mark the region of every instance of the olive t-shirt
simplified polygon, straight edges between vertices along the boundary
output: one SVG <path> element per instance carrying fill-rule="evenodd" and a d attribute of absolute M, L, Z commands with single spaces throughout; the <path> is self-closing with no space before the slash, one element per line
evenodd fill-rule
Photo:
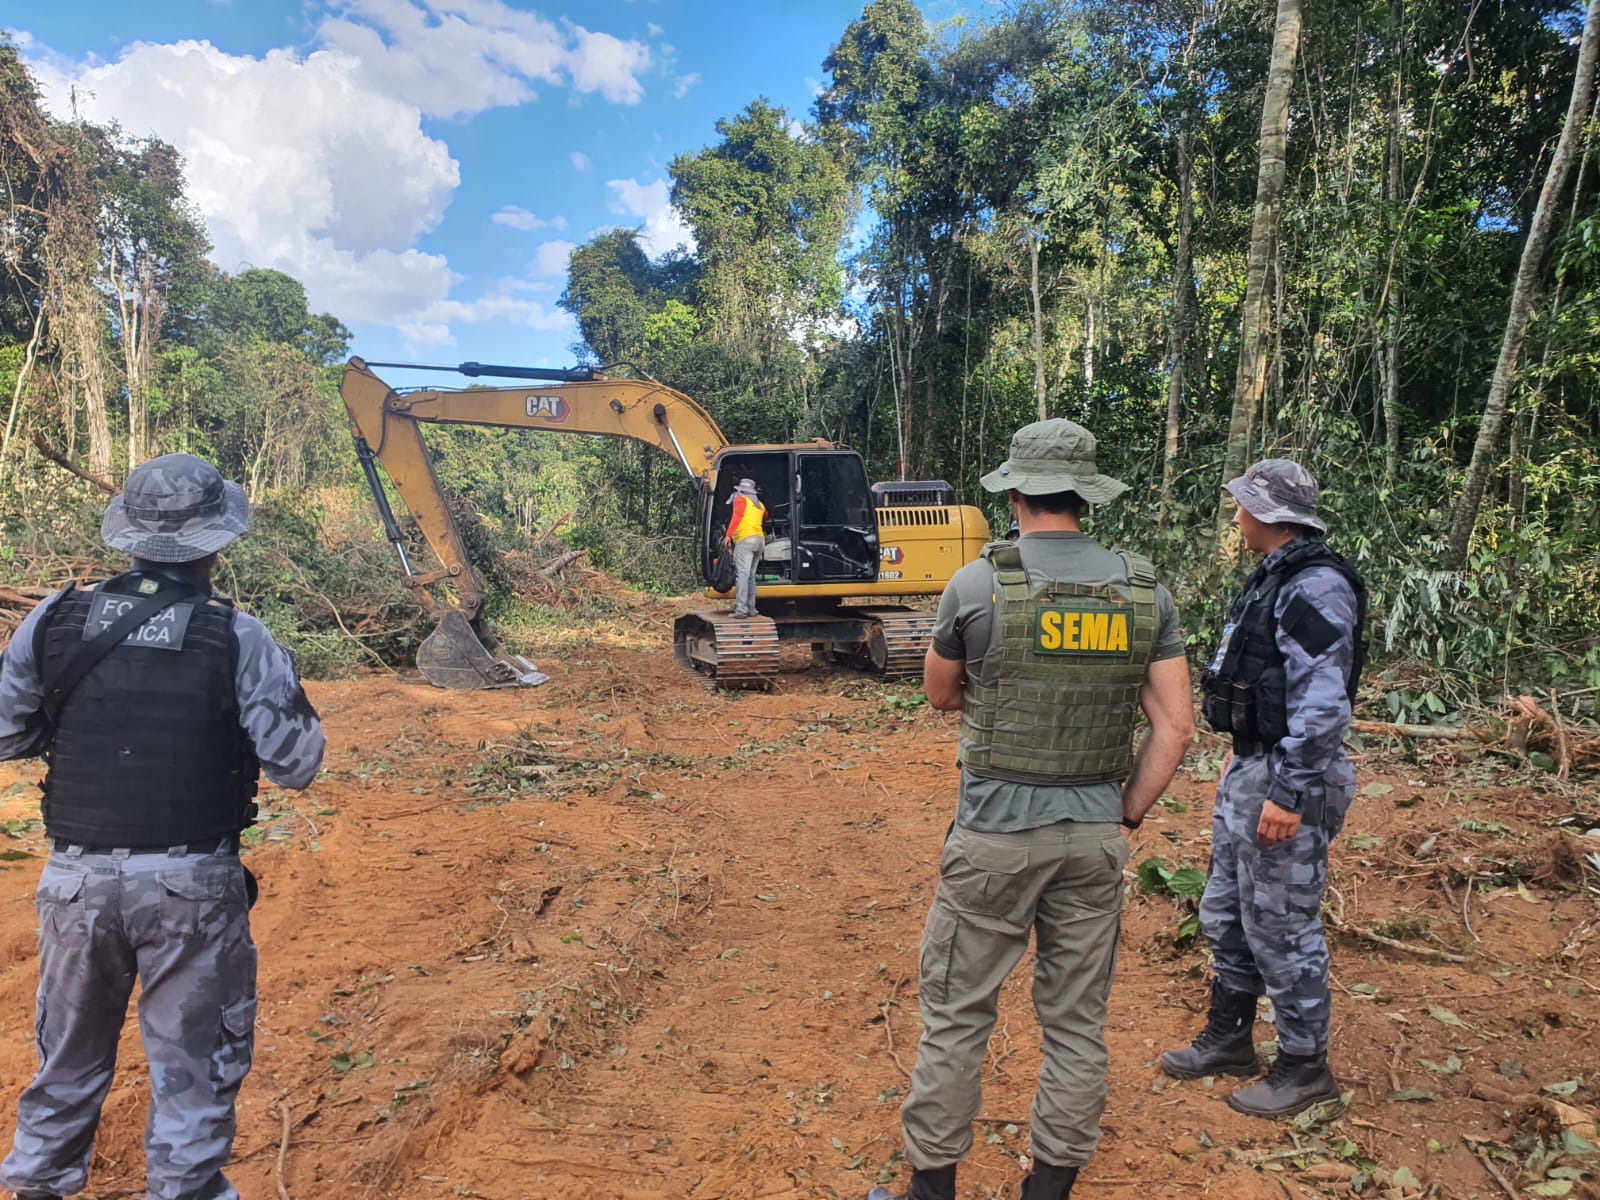
<path fill-rule="evenodd" d="M 957 825 L 984 832 L 1013 832 L 1041 827 L 1065 820 L 1114 823 L 1121 819 L 1121 785 L 1113 783 L 1078 786 L 1032 785 L 979 776 L 962 766 Z M 933 634 L 933 648 L 941 657 L 965 662 L 967 678 L 978 680 L 987 654 L 997 599 L 994 568 L 988 560 L 977 560 L 959 569 L 942 595 Z M 1125 584 L 1128 572 L 1124 560 L 1081 532 L 1054 531 L 1025 534 L 1017 543 L 1031 585 L 1052 579 L 1092 585 Z M 1152 662 L 1179 657 L 1186 653 L 1176 607 L 1169 590 L 1157 585 L 1157 630 Z"/>

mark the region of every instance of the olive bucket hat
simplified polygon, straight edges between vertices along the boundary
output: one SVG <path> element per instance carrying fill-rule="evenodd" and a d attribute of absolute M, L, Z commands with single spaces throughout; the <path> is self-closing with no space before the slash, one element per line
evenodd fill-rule
<path fill-rule="evenodd" d="M 1265 459 L 1250 466 L 1243 475 L 1224 484 L 1223 488 L 1250 514 L 1266 524 L 1296 524 L 1325 534 L 1327 525 L 1317 516 L 1319 487 L 1311 473 L 1298 463 L 1285 459 Z"/>
<path fill-rule="evenodd" d="M 1129 486 L 1098 471 L 1095 457 L 1097 440 L 1090 431 L 1068 419 L 1056 418 L 1025 425 L 1014 434 L 1007 461 L 979 481 L 991 493 L 1013 489 L 1025 495 L 1046 495 L 1071 490 L 1091 504 L 1105 503 L 1121 495 Z"/>
<path fill-rule="evenodd" d="M 149 562 L 176 563 L 194 561 L 221 549 L 249 530 L 248 501 L 240 485 L 223 479 L 214 466 L 195 456 L 181 453 L 159 456 L 138 466 L 127 476 L 123 493 L 111 501 L 104 516 L 101 533 L 106 545 Z"/>

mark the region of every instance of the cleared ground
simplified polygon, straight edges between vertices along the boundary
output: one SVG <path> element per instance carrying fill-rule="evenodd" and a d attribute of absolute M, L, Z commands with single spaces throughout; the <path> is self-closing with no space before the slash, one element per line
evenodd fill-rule
<path fill-rule="evenodd" d="M 954 719 L 915 706 L 914 689 L 801 670 L 766 694 L 721 695 L 674 666 L 653 632 L 537 656 L 554 681 L 537 691 L 452 694 L 386 675 L 311 688 L 332 739 L 324 777 L 303 795 L 267 791 L 248 860 L 263 886 L 254 922 L 261 960 L 257 1065 L 244 1088 L 233 1176 L 248 1199 L 289 1196 L 603 1199 L 861 1197 L 877 1178 L 903 1177 L 896 1109 L 917 1044 L 916 947 L 954 797 Z M 1359 763 L 1364 793 L 1336 850 L 1332 909 L 1349 932 L 1334 935 L 1334 1063 L 1354 1102 L 1334 1124 L 1301 1131 L 1238 1117 L 1221 1102 L 1230 1084 L 1163 1082 L 1153 1059 L 1197 1030 L 1206 995 L 1203 951 L 1176 948 L 1182 901 L 1131 890 L 1109 1033 L 1113 1067 L 1104 1141 L 1079 1190 L 1084 1197 L 1277 1197 L 1346 1192 L 1352 1167 L 1382 1171 L 1363 1194 L 1500 1197 L 1538 1179 L 1594 1196 L 1593 1126 L 1558 1134 L 1559 1109 L 1531 1110 L 1511 1097 L 1534 1092 L 1590 1112 L 1600 1107 L 1599 872 L 1581 859 L 1600 842 L 1552 822 L 1595 805 L 1592 791 L 1530 792 L 1496 764 L 1384 761 L 1373 750 Z M 0 819 L 11 819 L 0 871 L 0 1135 L 8 1140 L 17 1095 L 33 1069 L 34 920 L 31 893 L 43 857 L 32 762 L 0 775 Z M 984 1116 L 961 1196 L 1015 1196 L 1038 1049 L 1026 961 L 1008 986 L 987 1066 Z M 1136 859 L 1204 867 L 1218 749 L 1200 746 L 1138 840 Z M 91 1197 L 140 1196 L 146 1072 L 131 1028 L 98 1143 Z"/>

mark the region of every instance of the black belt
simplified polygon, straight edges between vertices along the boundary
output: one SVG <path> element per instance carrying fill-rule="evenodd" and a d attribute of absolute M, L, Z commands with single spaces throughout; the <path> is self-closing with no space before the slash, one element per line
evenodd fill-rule
<path fill-rule="evenodd" d="M 51 839 L 55 852 L 67 852 L 75 849 L 84 854 L 109 854 L 124 852 L 133 855 L 166 854 L 175 849 L 186 854 L 225 854 L 238 855 L 240 848 L 240 839 L 237 834 L 230 837 L 219 836 L 177 846 L 128 847 L 96 846 L 71 842 L 61 838 Z"/>

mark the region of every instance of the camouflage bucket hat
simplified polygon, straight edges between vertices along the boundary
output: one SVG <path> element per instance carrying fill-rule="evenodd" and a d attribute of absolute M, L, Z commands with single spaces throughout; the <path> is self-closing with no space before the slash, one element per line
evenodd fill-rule
<path fill-rule="evenodd" d="M 1311 473 L 1298 463 L 1283 459 L 1267 459 L 1250 466 L 1242 476 L 1222 485 L 1246 511 L 1257 519 L 1268 524 L 1291 523 L 1325 533 L 1326 525 L 1316 514 L 1320 488 Z"/>
<path fill-rule="evenodd" d="M 179 563 L 202 558 L 224 547 L 248 530 L 248 500 L 238 484 L 224 480 L 214 466 L 190 454 L 170 454 L 144 462 L 128 475 L 122 494 L 110 501 L 100 531 L 106 545 L 150 562 Z"/>
<path fill-rule="evenodd" d="M 1087 429 L 1071 421 L 1057 418 L 1025 425 L 1013 437 L 1008 460 L 979 481 L 988 491 L 997 492 L 1013 489 L 1025 495 L 1044 495 L 1071 490 L 1093 505 L 1113 500 L 1127 490 L 1127 485 L 1107 475 L 1099 473 L 1095 459 L 1096 439 Z"/>

